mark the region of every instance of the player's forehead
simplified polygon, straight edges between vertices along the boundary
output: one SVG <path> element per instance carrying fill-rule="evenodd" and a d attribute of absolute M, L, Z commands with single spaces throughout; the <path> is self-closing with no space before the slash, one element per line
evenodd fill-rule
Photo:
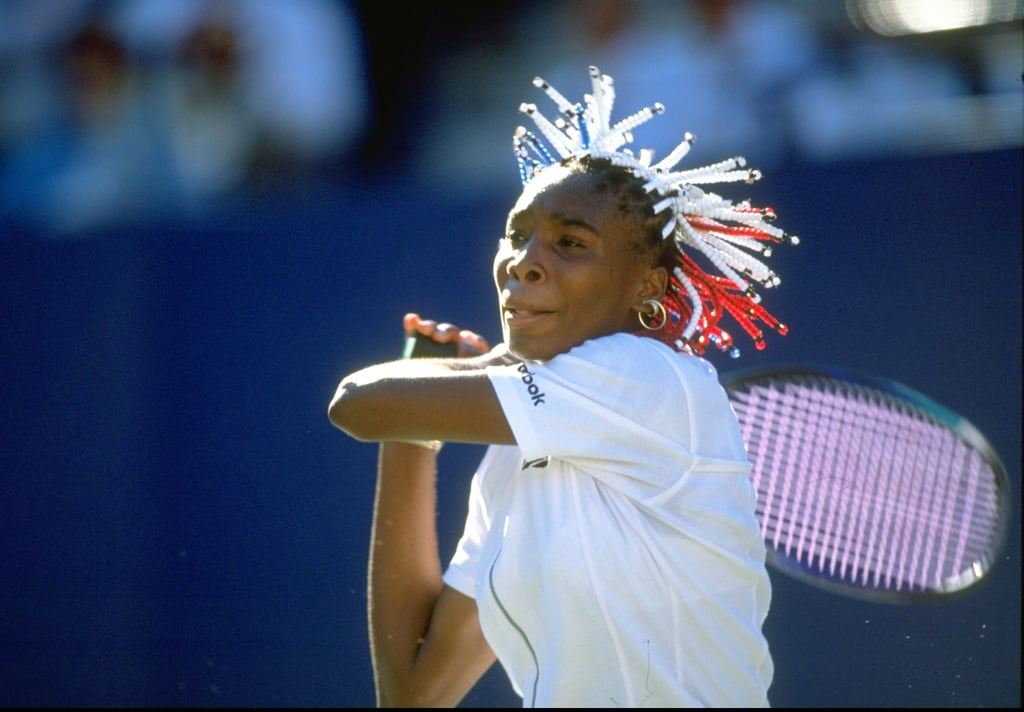
<path fill-rule="evenodd" d="M 576 215 L 582 219 L 592 218 L 616 212 L 617 204 L 606 183 L 593 175 L 575 168 L 558 165 L 550 167 L 541 172 L 526 186 L 509 213 L 510 222 L 522 216 L 542 212 L 566 215 Z"/>

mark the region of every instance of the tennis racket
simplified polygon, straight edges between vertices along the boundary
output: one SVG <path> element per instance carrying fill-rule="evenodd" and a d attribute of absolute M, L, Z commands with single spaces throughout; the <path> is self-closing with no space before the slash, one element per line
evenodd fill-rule
<path fill-rule="evenodd" d="M 990 570 L 1007 538 L 1012 498 L 1005 468 L 987 439 L 967 420 L 916 391 L 893 381 L 832 367 L 778 366 L 722 374 L 722 381 L 738 418 L 753 468 L 751 474 L 757 493 L 757 514 L 768 549 L 768 563 L 800 580 L 844 595 L 884 602 L 904 602 L 941 597 L 968 589 Z"/>

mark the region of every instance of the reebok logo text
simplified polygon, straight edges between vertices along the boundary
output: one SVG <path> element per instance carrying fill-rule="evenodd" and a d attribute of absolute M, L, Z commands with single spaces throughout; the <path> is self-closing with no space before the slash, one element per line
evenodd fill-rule
<path fill-rule="evenodd" d="M 534 383 L 533 374 L 527 368 L 525 363 L 521 363 L 518 368 L 521 375 L 522 382 L 526 385 L 528 393 L 532 400 L 534 407 L 544 403 L 545 394 L 541 392 L 538 385 Z"/>

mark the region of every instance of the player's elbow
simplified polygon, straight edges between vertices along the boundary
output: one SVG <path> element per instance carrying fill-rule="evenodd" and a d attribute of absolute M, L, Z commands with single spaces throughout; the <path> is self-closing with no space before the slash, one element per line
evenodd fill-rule
<path fill-rule="evenodd" d="M 366 398 L 362 388 L 352 382 L 342 381 L 329 404 L 327 414 L 330 421 L 333 425 L 352 437 L 362 440 L 373 440 L 373 434 L 367 431 L 365 414 L 366 408 Z"/>

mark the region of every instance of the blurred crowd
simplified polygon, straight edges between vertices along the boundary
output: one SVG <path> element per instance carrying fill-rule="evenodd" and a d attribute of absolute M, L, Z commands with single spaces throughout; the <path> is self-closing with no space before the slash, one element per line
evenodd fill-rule
<path fill-rule="evenodd" d="M 479 160 L 497 147 L 511 149 L 511 124 L 530 121 L 514 112 L 520 101 L 533 102 L 550 117 L 553 103 L 529 83 L 538 74 L 572 100 L 589 90 L 588 63 L 615 77 L 616 96 L 613 118 L 622 118 L 658 100 L 667 111 L 635 131 L 636 144 L 667 154 L 689 130 L 697 138 L 688 160 L 699 166 L 740 154 L 760 168 L 772 168 L 788 155 L 819 162 L 1021 146 L 1023 109 L 1021 79 L 1024 62 L 1019 22 L 1015 32 L 963 31 L 949 38 L 885 38 L 854 27 L 845 3 L 796 0 L 561 0 L 525 5 L 501 18 L 514 42 L 498 43 L 485 34 L 462 40 L 438 60 L 427 114 L 437 117 L 424 129 L 429 135 L 418 155 L 418 171 L 468 190 L 494 184 L 496 162 Z M 511 175 L 511 163 L 497 168 Z M 935 6 L 960 0 L 936 0 Z"/>
<path fill-rule="evenodd" d="M 230 194 L 258 182 L 307 172 L 358 147 L 370 112 L 360 24 L 348 3 L 331 0 L 104 0 L 6 0 L 0 4 L 0 183 L 3 197 L 0 218 L 64 233 L 126 221 L 156 213 L 203 209 Z"/>
<path fill-rule="evenodd" d="M 616 118 L 659 100 L 667 113 L 638 130 L 637 142 L 667 153 L 688 130 L 697 136 L 693 160 L 711 162 L 740 152 L 765 169 L 791 154 L 818 161 L 903 151 L 976 150 L 1021 145 L 1021 33 L 965 38 L 947 44 L 877 37 L 852 26 L 841 2 L 821 3 L 804 0 L 567 0 L 413 4 L 402 8 L 372 0 L 5 0 L 0 3 L 0 236 L 17 226 L 62 235 L 157 215 L 203 210 L 237 193 L 299 177 L 322 175 L 335 179 L 387 179 L 390 170 L 456 194 L 507 188 L 517 181 L 510 143 L 521 100 L 549 109 L 546 97 L 529 82 L 539 74 L 570 98 L 589 90 L 586 66 L 594 63 L 617 81 Z M 1003 98 L 979 106 L 978 97 Z"/>

